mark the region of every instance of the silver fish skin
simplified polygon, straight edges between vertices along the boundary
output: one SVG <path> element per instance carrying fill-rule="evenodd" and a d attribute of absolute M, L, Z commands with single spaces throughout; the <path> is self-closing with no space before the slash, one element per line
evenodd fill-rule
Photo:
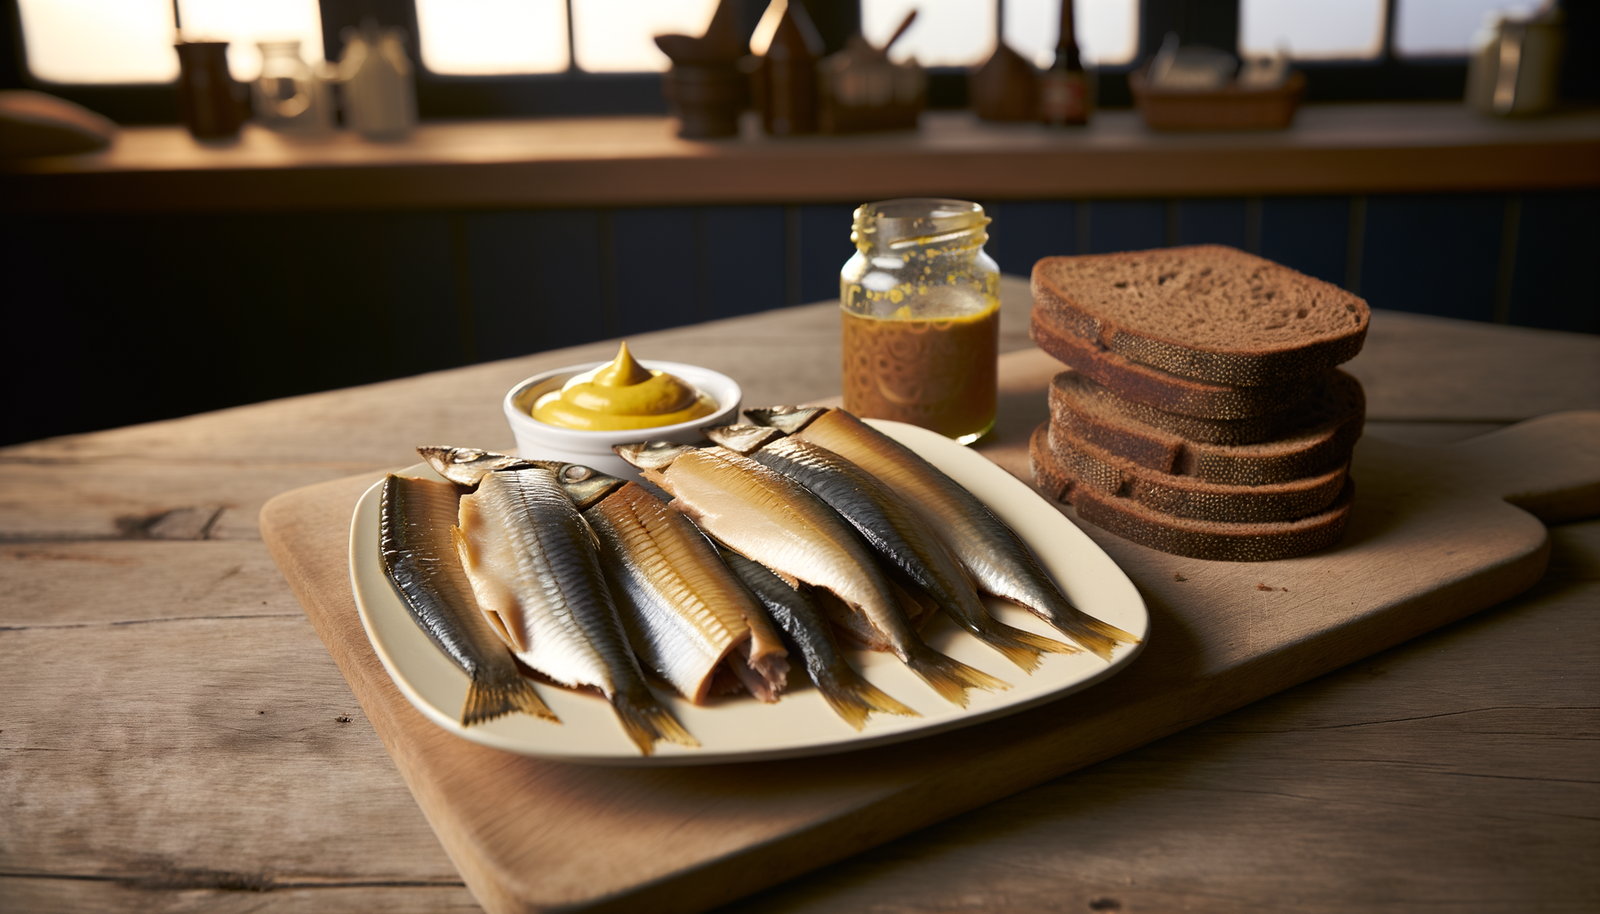
<path fill-rule="evenodd" d="M 452 484 L 389 474 L 380 493 L 380 557 L 386 573 L 409 614 L 430 639 L 470 678 L 460 717 L 463 726 L 472 726 L 517 710 L 558 723 L 558 717 L 544 704 L 531 682 L 521 675 L 509 652 L 479 611 L 465 572 L 457 557 L 451 531 L 457 517 L 459 490 Z"/>
<path fill-rule="evenodd" d="M 767 620 L 764 608 L 720 560 L 709 540 L 683 514 L 671 510 L 641 485 L 628 483 L 582 512 L 598 537 L 603 567 L 617 599 L 624 627 L 639 658 L 693 702 L 703 703 L 710 694 L 717 669 L 724 666 L 760 700 L 774 703 L 787 686 L 787 648 Z"/>
<path fill-rule="evenodd" d="M 767 608 L 771 616 L 802 656 L 808 676 L 829 706 L 847 723 L 858 731 L 863 729 L 870 714 L 876 712 L 915 717 L 920 714 L 878 689 L 858 674 L 846 661 L 827 621 L 805 593 L 790 586 L 767 568 L 732 551 L 719 548 L 721 557 L 733 572 Z"/>
<path fill-rule="evenodd" d="M 601 568 L 593 532 L 563 492 L 552 471 L 539 466 L 486 473 L 474 494 L 461 498 L 455 543 L 481 609 L 499 634 L 525 663 L 561 684 L 595 687 L 608 698 L 626 733 L 644 755 L 652 754 L 657 739 L 699 745 L 650 691 L 630 647 Z"/>
<path fill-rule="evenodd" d="M 939 653 L 920 640 L 866 544 L 841 517 L 797 483 L 756 462 L 720 447 L 701 449 L 656 442 L 615 447 L 620 456 L 641 469 L 643 477 L 675 496 L 670 506 L 690 516 L 700 528 L 727 547 L 782 574 L 833 592 L 871 623 L 896 656 L 948 700 L 966 706 L 968 688 L 1010 688 L 1005 682 Z"/>
<path fill-rule="evenodd" d="M 497 470 L 522 468 L 541 465 L 541 462 L 475 448 L 444 446 L 419 446 L 416 450 L 435 471 L 450 481 L 469 488 L 476 486 L 484 475 Z"/>
<path fill-rule="evenodd" d="M 1037 562 L 1020 537 L 967 490 L 905 446 L 869 426 L 842 409 L 779 407 L 745 411 L 756 424 L 777 427 L 790 435 L 820 445 L 852 461 L 901 494 L 914 508 L 922 512 L 949 546 L 980 590 L 1022 605 L 1086 649 L 1109 661 L 1117 643 L 1137 643 L 1138 638 L 1073 606 Z"/>
<path fill-rule="evenodd" d="M 988 613 L 958 561 L 920 513 L 862 468 L 818 444 L 792 437 L 775 437 L 749 454 L 750 458 L 797 481 L 847 520 L 890 564 L 921 589 L 965 629 L 1030 674 L 1038 666 L 1041 652 L 1076 653 L 1076 648 L 999 622 Z M 707 429 L 706 434 L 715 442 L 725 437 L 721 429 Z M 736 425 L 730 440 L 742 437 Z"/>

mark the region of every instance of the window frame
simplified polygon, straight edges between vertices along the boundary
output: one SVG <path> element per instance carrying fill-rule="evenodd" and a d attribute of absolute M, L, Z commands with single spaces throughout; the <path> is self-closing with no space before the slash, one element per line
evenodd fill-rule
<path fill-rule="evenodd" d="M 659 73 L 591 73 L 572 68 L 561 74 L 463 76 L 432 73 L 421 67 L 414 0 L 320 0 L 325 56 L 336 61 L 344 28 L 358 24 L 363 14 L 376 16 L 384 25 L 400 25 L 406 30 L 408 51 L 416 65 L 419 115 L 427 119 L 603 115 L 667 113 Z M 1460 99 L 1465 91 L 1466 55 L 1400 58 L 1393 50 L 1397 0 L 1386 0 L 1383 51 L 1375 60 L 1297 60 L 1294 65 L 1308 74 L 1308 102 Z M 1099 105 L 1112 109 L 1133 104 L 1127 78 L 1154 50 L 1168 31 L 1176 31 L 1182 41 L 1209 44 L 1237 54 L 1239 0 L 1139 0 L 1139 53 L 1131 64 L 1099 68 Z M 28 72 L 18 3 L 7 0 L 5 21 L 10 40 L 0 42 L 0 88 L 26 88 L 53 93 L 100 112 L 121 123 L 177 123 L 178 116 L 175 85 L 66 85 L 38 81 Z M 804 0 L 830 52 L 839 47 L 860 22 L 859 0 Z M 961 108 L 967 104 L 966 71 L 960 68 L 930 68 L 929 102 L 935 108 Z M 752 30 L 767 0 L 740 0 L 747 27 Z M 1579 97 L 1593 97 L 1596 79 L 1574 80 Z M 1594 32 L 1597 17 L 1585 17 L 1581 25 L 1587 35 Z M 1568 33 L 1579 24 L 1569 8 Z M 1581 45 L 1569 35 L 1569 47 Z"/>

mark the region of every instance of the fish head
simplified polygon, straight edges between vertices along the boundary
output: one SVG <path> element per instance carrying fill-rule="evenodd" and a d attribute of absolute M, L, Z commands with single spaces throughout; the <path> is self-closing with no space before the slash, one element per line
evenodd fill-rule
<path fill-rule="evenodd" d="M 467 486 L 476 486 L 485 474 L 491 471 L 535 465 L 532 461 L 513 456 L 472 448 L 441 446 L 421 446 L 416 450 L 430 465 L 433 469 L 452 482 Z"/>
<path fill-rule="evenodd" d="M 785 435 L 780 429 L 756 425 L 739 424 L 726 426 L 706 428 L 701 430 L 708 439 L 719 445 L 742 455 L 748 455 Z"/>
<path fill-rule="evenodd" d="M 579 511 L 586 510 L 627 484 L 625 480 L 605 474 L 581 464 L 549 461 L 530 461 L 535 464 L 552 470 L 555 474 L 557 483 Z"/>
<path fill-rule="evenodd" d="M 692 445 L 688 445 L 667 441 L 654 440 L 628 444 L 616 445 L 611 449 L 631 465 L 642 470 L 662 470 L 668 467 L 681 455 L 695 449 Z"/>
<path fill-rule="evenodd" d="M 799 432 L 817 418 L 828 411 L 827 407 L 781 406 L 745 410 L 744 414 L 756 425 L 774 428 L 786 434 L 793 434 Z"/>

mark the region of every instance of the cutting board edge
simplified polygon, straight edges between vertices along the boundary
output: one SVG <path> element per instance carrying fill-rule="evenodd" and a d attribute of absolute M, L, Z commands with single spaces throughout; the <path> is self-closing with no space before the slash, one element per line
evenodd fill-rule
<path fill-rule="evenodd" d="M 646 902 L 663 911 L 694 911 L 743 896 L 944 819 L 1161 738 L 1366 657 L 1495 604 L 1529 587 L 1540 578 L 1549 554 L 1548 534 L 1536 549 L 1480 570 L 1447 586 L 1364 617 L 1357 626 L 1375 626 L 1393 612 L 1410 612 L 1414 620 L 1398 636 L 1356 647 L 1362 641 L 1348 630 L 1326 631 L 1314 642 L 1346 643 L 1346 650 L 1320 652 L 1319 663 L 1287 665 L 1270 678 L 1270 685 L 1216 701 L 1229 681 L 1248 679 L 1248 670 L 1285 663 L 1284 650 L 1263 656 L 1190 686 L 1211 700 L 1204 713 L 1179 715 L 1111 748 L 1039 766 L 990 783 L 989 789 L 967 794 L 960 803 L 942 806 L 952 795 L 947 782 L 963 772 L 948 771 L 881 798 L 849 808 L 801 830 L 743 848 L 660 878 L 594 899 L 537 901 L 517 892 L 519 880 L 502 873 L 489 855 L 469 852 L 476 843 L 471 823 L 457 817 L 430 784 L 431 757 L 417 745 L 402 742 L 403 714 L 416 713 L 385 674 L 357 621 L 340 628 L 335 613 L 355 614 L 343 549 L 335 551 L 338 561 L 290 542 L 288 534 L 300 519 L 295 508 L 306 499 L 318 500 L 312 490 L 349 491 L 351 503 L 382 474 L 363 474 L 284 493 L 262 508 L 262 537 L 378 733 L 423 814 L 475 897 L 490 911 L 629 911 Z M 1017 752 L 1022 758 L 1057 758 L 1046 734 Z M 318 594 L 306 572 L 322 558 L 317 578 L 342 577 L 342 587 Z M 1518 566 L 1510 584 L 1493 591 L 1480 587 L 1480 579 L 1498 577 L 1506 565 Z M 352 628 L 359 644 L 344 654 L 334 648 Z M 758 866 L 763 855 L 785 861 L 775 866 Z M 349 606 L 322 605 L 331 594 L 333 603 L 348 601 Z"/>
<path fill-rule="evenodd" d="M 647 907 L 662 914 L 690 914 L 729 902 L 1048 781 L 1123 754 L 1337 670 L 1502 603 L 1532 587 L 1542 577 L 1550 555 L 1549 536 L 1536 548 L 1448 585 L 1366 616 L 1353 626 L 1380 629 L 1390 613 L 1410 613 L 1420 620 L 1386 643 L 1322 656 L 1322 662 L 1286 669 L 1265 688 L 1229 694 L 1228 686 L 1250 679 L 1252 672 L 1284 662 L 1287 649 L 1251 659 L 1216 676 L 1191 682 L 1189 692 L 1212 699 L 1205 713 L 1179 715 L 1112 749 L 1089 753 L 1064 764 L 1042 765 L 1032 772 L 993 782 L 997 788 L 967 797 L 960 805 L 931 812 L 937 801 L 952 796 L 950 780 L 967 772 L 944 771 L 909 790 L 854 807 L 810 827 L 635 887 L 632 891 L 599 898 L 587 906 L 564 904 L 526 909 L 544 911 L 582 911 L 586 914 L 624 914 Z M 788 861 L 806 859 L 805 865 L 780 867 L 776 879 L 740 880 L 756 870 L 750 858 L 760 853 Z M 1011 749 L 1018 760 L 1058 758 L 1049 734 L 1041 734 L 1038 743 Z M 1348 629 L 1327 631 L 1309 644 L 1342 641 L 1353 646 L 1361 642 Z M 1501 587 L 1487 591 L 1481 579 L 1501 576 L 1509 565 L 1517 574 Z M 873 831 L 861 829 L 863 816 L 892 825 Z M 1097 687 L 1103 697 L 1121 677 Z M 661 891 L 684 892 L 671 900 L 658 897 Z M 1107 709 L 1103 715 L 1126 714 L 1130 708 Z M 991 752 L 982 754 L 985 768 L 992 767 Z M 1172 705 L 1169 694 L 1150 703 Z M 708 893 L 704 886 L 732 887 Z M 1295 652 L 1308 650 L 1305 643 L 1295 646 Z"/>

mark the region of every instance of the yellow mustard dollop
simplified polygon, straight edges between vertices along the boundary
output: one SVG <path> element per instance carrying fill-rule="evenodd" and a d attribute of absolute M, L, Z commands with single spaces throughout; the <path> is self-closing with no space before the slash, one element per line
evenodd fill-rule
<path fill-rule="evenodd" d="M 605 431 L 659 427 L 704 417 L 716 412 L 717 406 L 712 398 L 677 377 L 658 370 L 647 369 L 635 361 L 624 342 L 614 360 L 607 364 L 573 377 L 559 390 L 544 394 L 535 403 L 531 414 L 536 420 L 569 429 Z"/>

